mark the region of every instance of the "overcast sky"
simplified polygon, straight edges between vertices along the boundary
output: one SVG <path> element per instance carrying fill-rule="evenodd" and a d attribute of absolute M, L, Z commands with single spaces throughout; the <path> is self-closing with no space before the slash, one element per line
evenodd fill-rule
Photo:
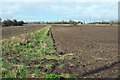
<path fill-rule="evenodd" d="M 23 1 L 16 1 L 12 0 L 11 2 L 6 0 L 4 0 L 1 5 L 1 13 L 0 14 L 3 20 L 8 19 L 14 19 L 28 21 L 55 21 L 68 20 L 72 19 L 73 20 L 78 21 L 80 20 L 89 22 L 90 21 L 99 21 L 103 20 L 106 21 L 113 20 L 117 20 L 118 18 L 118 4 L 117 0 L 113 1 L 109 0 L 109 3 L 108 0 L 104 1 L 90 1 L 92 2 L 85 0 L 87 1 L 83 2 L 78 0 L 73 1 L 71 0 L 70 2 L 63 0 L 65 1 L 57 1 L 49 2 L 46 0 L 44 1 L 40 0 L 42 1 L 31 0 L 31 2 Z"/>

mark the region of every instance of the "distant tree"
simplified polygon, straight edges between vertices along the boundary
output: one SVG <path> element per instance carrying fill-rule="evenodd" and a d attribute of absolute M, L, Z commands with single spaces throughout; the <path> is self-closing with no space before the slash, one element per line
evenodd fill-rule
<path fill-rule="evenodd" d="M 69 24 L 72 24 L 72 20 L 69 20 Z"/>
<path fill-rule="evenodd" d="M 48 20 L 46 23 L 47 24 L 49 24 Z"/>
<path fill-rule="evenodd" d="M 84 23 L 80 21 L 76 22 L 79 24 L 83 24 Z"/>
<path fill-rule="evenodd" d="M 17 24 L 19 26 L 23 26 L 24 22 L 22 21 L 18 21 Z"/>
<path fill-rule="evenodd" d="M 13 26 L 17 26 L 18 24 L 17 20 L 15 18 L 13 21 Z"/>
<path fill-rule="evenodd" d="M 117 24 L 120 25 L 120 21 L 118 21 Z"/>
<path fill-rule="evenodd" d="M 37 22 L 37 24 L 40 24 L 42 22 Z"/>
<path fill-rule="evenodd" d="M 9 20 L 5 20 L 2 22 L 2 26 L 12 26 L 13 24 L 13 22 L 12 21 L 8 19 Z"/>
<path fill-rule="evenodd" d="M 9 20 L 4 20 L 2 23 L 3 28 L 5 26 L 21 26 L 25 23 L 22 21 L 12 20 L 14 21 L 7 19 Z"/>
<path fill-rule="evenodd" d="M 0 16 L 0 28 L 2 25 L 2 20 Z"/>

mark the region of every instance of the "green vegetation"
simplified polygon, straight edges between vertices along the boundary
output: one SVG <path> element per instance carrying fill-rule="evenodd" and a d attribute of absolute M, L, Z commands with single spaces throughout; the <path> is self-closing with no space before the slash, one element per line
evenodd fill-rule
<path fill-rule="evenodd" d="M 49 74 L 45 77 L 48 79 L 45 80 L 50 80 L 55 79 L 56 80 L 60 80 L 60 76 L 59 76 L 55 74 Z"/>
<path fill-rule="evenodd" d="M 55 60 L 58 64 L 60 59 L 61 61 L 61 58 L 53 55 L 54 52 L 55 54 L 55 51 L 53 47 L 53 42 L 51 37 L 51 33 L 50 31 L 51 27 L 49 26 L 47 27 L 46 27 L 33 33 L 29 33 L 23 34 L 19 36 L 11 38 L 12 39 L 7 39 L 2 41 L 2 51 L 3 56 L 2 61 L 2 77 L 5 78 L 23 78 L 27 77 L 29 78 L 36 77 L 45 78 L 47 74 L 47 71 L 44 71 L 44 69 L 51 69 L 51 67 L 55 64 Z"/>

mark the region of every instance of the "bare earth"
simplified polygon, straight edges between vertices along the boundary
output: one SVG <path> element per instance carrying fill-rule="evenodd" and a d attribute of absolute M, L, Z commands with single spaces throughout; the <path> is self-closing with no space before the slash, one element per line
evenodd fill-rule
<path fill-rule="evenodd" d="M 52 30 L 52 34 L 55 41 L 55 46 L 57 51 L 56 55 L 60 56 L 65 58 L 65 59 L 54 71 L 54 73 L 59 74 L 64 73 L 68 73 L 78 75 L 78 77 L 97 78 L 114 78 L 118 77 L 118 65 L 120 62 L 118 62 L 118 27 L 116 26 L 72 26 L 64 27 L 61 26 L 57 27 L 53 27 Z"/>
<path fill-rule="evenodd" d="M 6 39 L 11 37 L 16 36 L 20 34 L 23 34 L 24 32 L 24 30 L 25 28 L 27 32 L 32 32 L 40 29 L 46 26 L 44 25 L 40 24 L 42 25 L 36 24 L 27 24 L 23 26 L 16 26 L 6 27 L 2 27 L 2 39 Z"/>

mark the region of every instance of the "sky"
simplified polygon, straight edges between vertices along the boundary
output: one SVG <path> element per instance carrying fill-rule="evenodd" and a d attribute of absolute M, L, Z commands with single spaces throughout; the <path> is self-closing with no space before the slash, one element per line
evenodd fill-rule
<path fill-rule="evenodd" d="M 1 2 L 0 15 L 2 19 L 2 20 L 11 19 L 11 20 L 14 19 L 26 21 L 60 21 L 62 20 L 67 21 L 71 20 L 78 21 L 84 21 L 88 22 L 101 21 L 109 21 L 114 20 L 114 21 L 118 20 L 118 2 L 116 1 L 106 0 L 99 2 L 101 1 L 84 1 L 84 2 L 77 0 L 72 1 L 70 0 L 69 2 L 64 0 L 65 1 L 51 1 L 51 2 L 46 0 L 44 1 L 41 0 L 41 1 L 32 0 L 28 2 L 29 1 L 13 1 L 15 0 L 9 1 L 5 0 Z"/>

